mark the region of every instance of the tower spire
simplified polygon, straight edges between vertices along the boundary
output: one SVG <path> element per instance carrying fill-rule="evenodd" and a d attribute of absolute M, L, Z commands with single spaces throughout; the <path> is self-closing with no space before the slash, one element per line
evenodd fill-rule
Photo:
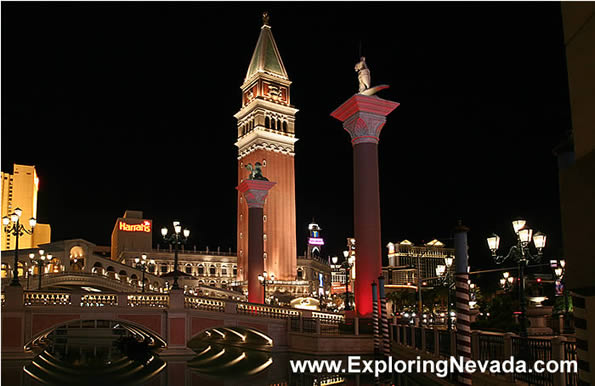
<path fill-rule="evenodd" d="M 288 76 L 286 71 L 270 27 L 269 21 L 270 17 L 268 12 L 263 12 L 263 23 L 259 37 L 245 78 L 244 83 L 250 82 L 255 75 L 264 73 L 284 80 L 289 80 Z"/>

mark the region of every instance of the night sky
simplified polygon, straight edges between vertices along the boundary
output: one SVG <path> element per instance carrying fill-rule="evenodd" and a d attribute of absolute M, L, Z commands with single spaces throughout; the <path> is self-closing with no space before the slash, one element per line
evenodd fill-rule
<path fill-rule="evenodd" d="M 545 257 L 562 256 L 557 167 L 552 150 L 571 127 L 560 8 L 558 3 L 288 3 L 2 3 L 2 170 L 12 172 L 12 163 L 35 164 L 40 178 L 38 221 L 52 224 L 52 240 L 81 238 L 107 246 L 116 219 L 127 209 L 141 210 L 155 222 L 154 243 L 159 237 L 158 228 L 178 218 L 191 230 L 191 245 L 236 249 L 236 232 L 237 132 L 234 114 L 241 108 L 241 86 L 259 34 L 262 11 L 269 11 L 271 28 L 292 83 L 290 100 L 297 109 L 296 177 L 298 254 L 304 253 L 308 222 L 314 217 L 322 228 L 328 254 L 339 254 L 353 230 L 352 150 L 348 135 L 330 113 L 358 90 L 357 76 L 353 69 L 361 50 L 371 70 L 372 84 L 390 84 L 379 96 L 401 103 L 383 128 L 379 150 L 383 244 L 408 239 L 416 243 L 438 237 L 450 244 L 451 230 L 460 217 L 469 228 L 470 262 L 472 269 L 494 267 L 484 238 L 494 231 L 501 236 L 504 248 L 512 243 L 511 219 L 524 215 L 532 227 L 549 235 Z"/>

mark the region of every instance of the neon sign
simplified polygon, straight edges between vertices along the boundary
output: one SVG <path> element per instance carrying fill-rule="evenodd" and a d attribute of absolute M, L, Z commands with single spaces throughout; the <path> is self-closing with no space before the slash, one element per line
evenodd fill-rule
<path fill-rule="evenodd" d="M 121 221 L 119 223 L 119 230 L 121 231 L 134 232 L 143 232 L 150 233 L 151 231 L 151 222 L 147 220 L 146 220 L 142 222 L 144 223 L 138 224 L 129 224 L 125 222 Z"/>
<path fill-rule="evenodd" d="M 309 244 L 312 245 L 324 245 L 324 242 L 322 238 L 320 238 L 310 237 L 308 241 Z"/>

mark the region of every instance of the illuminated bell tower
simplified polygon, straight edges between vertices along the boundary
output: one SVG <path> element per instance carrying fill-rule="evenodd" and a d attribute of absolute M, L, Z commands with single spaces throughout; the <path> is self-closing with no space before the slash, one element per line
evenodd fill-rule
<path fill-rule="evenodd" d="M 261 163 L 265 176 L 278 183 L 266 199 L 263 212 L 264 266 L 268 274 L 273 273 L 278 280 L 295 280 L 297 272 L 295 188 L 294 165 L 294 145 L 296 141 L 294 127 L 296 110 L 290 103 L 290 81 L 282 61 L 268 21 L 268 16 L 265 12 L 259 37 L 242 87 L 242 108 L 234 116 L 238 121 L 238 139 L 235 144 L 238 148 L 238 186 L 248 175 L 245 165 Z M 248 207 L 241 193 L 238 192 L 237 244 L 238 248 L 238 281 L 247 281 L 248 263 Z"/>

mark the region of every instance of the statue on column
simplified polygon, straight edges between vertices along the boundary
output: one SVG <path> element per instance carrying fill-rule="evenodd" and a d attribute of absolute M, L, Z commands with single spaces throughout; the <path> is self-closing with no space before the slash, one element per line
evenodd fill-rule
<path fill-rule="evenodd" d="M 362 56 L 359 61 L 355 66 L 355 71 L 358 72 L 359 89 L 358 93 L 367 96 L 371 96 L 377 93 L 378 91 L 389 88 L 389 86 L 385 84 L 380 85 L 371 87 L 371 80 L 370 71 L 366 63 L 366 59 Z"/>
<path fill-rule="evenodd" d="M 254 166 L 250 163 L 246 165 L 245 164 L 245 168 L 249 170 L 250 172 L 248 179 L 253 180 L 261 180 L 268 181 L 268 179 L 262 175 L 262 165 L 260 162 L 256 162 Z"/>
<path fill-rule="evenodd" d="M 367 89 L 369 89 L 371 84 L 371 80 L 370 71 L 366 63 L 365 57 L 361 56 L 360 61 L 355 66 L 355 71 L 358 72 L 359 89 L 359 93 L 361 93 Z"/>

